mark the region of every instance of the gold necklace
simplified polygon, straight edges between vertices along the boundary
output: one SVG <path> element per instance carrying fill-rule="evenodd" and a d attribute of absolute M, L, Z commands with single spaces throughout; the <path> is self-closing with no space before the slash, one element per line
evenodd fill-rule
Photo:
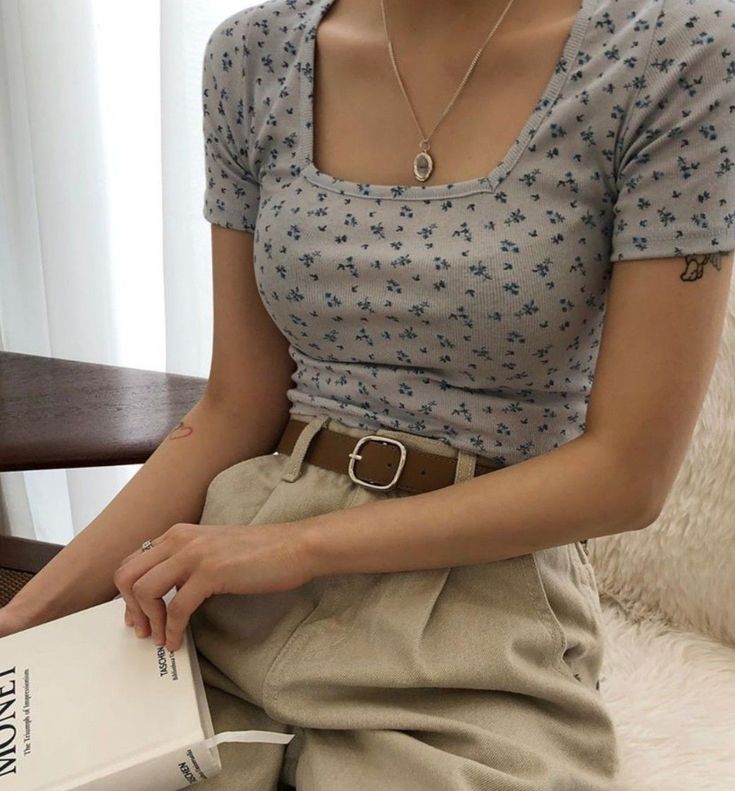
<path fill-rule="evenodd" d="M 381 9 L 386 37 L 393 69 L 404 96 L 408 104 L 421 137 L 419 143 L 420 151 L 415 157 L 413 163 L 413 171 L 416 179 L 421 182 L 425 181 L 429 178 L 434 166 L 434 161 L 429 152 L 431 136 L 452 107 L 472 72 L 482 52 L 514 1 L 510 0 L 491 30 L 480 48 L 475 55 L 460 84 L 451 100 L 428 135 L 424 134 L 404 85 L 397 66 L 392 43 L 389 33 L 387 19 L 385 11 L 384 0 L 381 0 Z"/>

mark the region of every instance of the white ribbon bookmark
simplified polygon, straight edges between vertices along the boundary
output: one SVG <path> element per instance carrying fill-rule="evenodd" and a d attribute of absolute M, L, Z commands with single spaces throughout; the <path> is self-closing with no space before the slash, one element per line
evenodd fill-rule
<path fill-rule="evenodd" d="M 206 739 L 204 743 L 209 747 L 225 742 L 261 742 L 287 744 L 294 738 L 295 734 L 284 733 L 261 730 L 250 730 L 246 731 L 227 731 L 219 733 L 212 737 Z"/>

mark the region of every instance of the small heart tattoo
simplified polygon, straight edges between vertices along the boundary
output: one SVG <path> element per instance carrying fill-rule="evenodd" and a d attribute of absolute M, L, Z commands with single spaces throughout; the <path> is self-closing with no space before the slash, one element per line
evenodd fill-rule
<path fill-rule="evenodd" d="M 173 439 L 182 438 L 190 435 L 193 431 L 193 427 L 184 425 L 183 421 L 180 421 L 177 427 L 171 431 L 169 435 L 169 439 Z"/>

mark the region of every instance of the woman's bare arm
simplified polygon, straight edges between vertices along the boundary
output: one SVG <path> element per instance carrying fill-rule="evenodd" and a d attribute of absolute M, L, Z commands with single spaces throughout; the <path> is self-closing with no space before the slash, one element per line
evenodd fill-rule
<path fill-rule="evenodd" d="M 466 565 L 489 562 L 583 539 L 643 528 L 655 520 L 662 508 L 683 461 L 707 390 L 719 348 L 732 273 L 733 256 L 716 253 L 615 263 L 595 377 L 588 407 L 584 434 L 553 450 L 488 474 L 441 489 L 406 497 L 382 500 L 316 516 L 294 524 L 306 566 L 316 576 L 340 573 L 367 573 Z"/>
<path fill-rule="evenodd" d="M 6 622 L 29 627 L 108 600 L 118 593 L 112 578 L 121 561 L 147 538 L 156 537 L 178 522 L 198 522 L 209 483 L 217 473 L 243 459 L 273 452 L 288 419 L 287 391 L 294 364 L 288 354 L 288 344 L 263 307 L 253 276 L 253 234 L 212 225 L 212 253 L 214 316 L 213 348 L 210 374 L 205 395 L 172 430 L 146 462 L 97 517 L 78 534 L 0 610 Z M 0 635 L 16 630 L 4 625 L 0 616 Z"/>

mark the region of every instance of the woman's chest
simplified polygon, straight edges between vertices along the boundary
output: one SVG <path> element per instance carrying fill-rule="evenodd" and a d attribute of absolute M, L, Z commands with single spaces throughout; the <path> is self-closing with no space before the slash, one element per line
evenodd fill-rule
<path fill-rule="evenodd" d="M 502 186 L 429 199 L 376 198 L 344 193 L 300 175 L 287 185 L 263 183 L 254 251 L 255 275 L 265 307 L 292 344 L 302 352 L 321 359 L 352 360 L 451 368 L 460 359 L 480 376 L 501 362 L 509 372 L 525 372 L 531 360 L 582 341 L 599 317 L 606 281 L 608 208 L 602 182 L 560 177 L 558 171 L 536 166 L 533 153 Z"/>

